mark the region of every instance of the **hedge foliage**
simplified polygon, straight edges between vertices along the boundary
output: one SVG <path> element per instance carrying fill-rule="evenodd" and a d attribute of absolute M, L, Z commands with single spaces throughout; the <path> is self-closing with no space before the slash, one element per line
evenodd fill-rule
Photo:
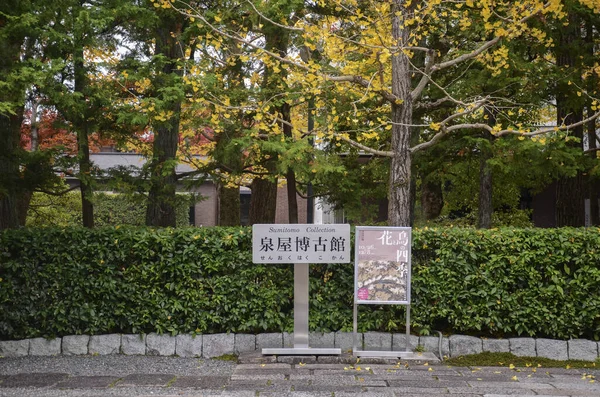
<path fill-rule="evenodd" d="M 71 227 L 76 227 L 82 224 L 81 194 L 77 192 L 70 192 L 61 196 L 56 196 L 38 192 L 33 195 L 27 217 L 27 227 L 46 227 L 50 226 Z M 100 192 L 95 192 L 93 196 L 94 214 L 95 225 L 99 227 L 106 226 L 126 225 L 141 226 L 145 225 L 146 205 L 143 197 L 135 198 L 129 195 Z M 188 194 L 177 194 L 176 211 L 176 223 L 178 227 L 190 226 L 189 212 L 190 206 L 194 205 L 192 196 Z"/>
<path fill-rule="evenodd" d="M 0 233 L 0 339 L 79 334 L 158 332 L 170 333 L 263 332 L 293 331 L 293 270 L 291 265 L 256 265 L 251 263 L 251 230 L 247 228 L 218 228 L 156 229 L 117 227 L 88 230 L 79 228 L 10 230 Z M 506 229 L 485 231 L 470 229 L 423 229 L 413 231 L 412 305 L 411 309 L 412 325 L 424 333 L 434 330 L 492 336 L 526 335 L 559 338 L 579 337 L 596 338 L 600 337 L 600 229 Z M 319 331 L 352 330 L 353 264 L 310 265 L 310 329 Z M 363 330 L 401 331 L 404 323 L 404 307 L 360 305 L 358 322 Z"/>

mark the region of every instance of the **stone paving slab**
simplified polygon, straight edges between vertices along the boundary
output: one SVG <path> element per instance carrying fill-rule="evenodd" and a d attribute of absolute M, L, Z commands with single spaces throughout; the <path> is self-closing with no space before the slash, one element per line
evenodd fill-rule
<path fill-rule="evenodd" d="M 327 364 L 318 363 L 314 364 L 307 364 L 302 367 L 302 369 L 307 370 L 321 369 L 328 370 L 339 369 L 343 369 L 348 366 L 346 365 L 348 364 Z"/>
<path fill-rule="evenodd" d="M 224 391 L 241 391 L 248 390 L 261 393 L 266 392 L 287 392 L 291 391 L 291 384 L 287 383 L 287 384 L 264 382 L 236 381 L 230 381 L 228 385 L 224 387 Z"/>
<path fill-rule="evenodd" d="M 375 390 L 376 389 L 367 388 L 367 390 L 361 394 L 371 397 L 395 397 L 396 395 L 393 391 L 385 389 L 383 390 L 379 389 Z M 350 392 L 339 392 L 335 391 L 335 397 L 356 397 L 356 393 Z M 425 397 L 422 394 L 421 397 Z M 328 395 L 331 396 L 331 394 Z M 401 395 L 404 396 L 406 395 Z"/>
<path fill-rule="evenodd" d="M 74 376 L 67 379 L 56 384 L 53 388 L 62 389 L 77 389 L 100 388 L 106 388 L 116 383 L 120 378 L 113 376 Z"/>
<path fill-rule="evenodd" d="M 414 387 L 390 387 L 389 390 L 393 392 L 398 396 L 403 396 L 407 394 L 416 394 L 426 396 L 444 394 L 448 394 L 448 389 L 444 388 L 436 388 L 418 387 Z"/>
<path fill-rule="evenodd" d="M 553 390 L 544 390 L 543 394 L 554 397 L 559 396 L 593 396 L 597 397 L 600 395 L 597 391 L 593 391 L 566 389 L 555 389 Z"/>
<path fill-rule="evenodd" d="M 239 364 L 236 366 L 236 370 L 243 369 L 273 369 L 277 368 L 279 369 L 283 368 L 290 369 L 293 367 L 289 364 L 283 363 L 272 363 L 270 364 Z"/>
<path fill-rule="evenodd" d="M 17 397 L 103 397 L 108 396 L 163 397 L 253 396 L 336 396 L 362 395 L 367 397 L 426 396 L 446 395 L 453 397 L 467 396 L 471 397 L 529 395 L 566 396 L 600 396 L 600 383 L 589 383 L 589 378 L 581 379 L 582 374 L 593 372 L 587 369 L 556 369 L 532 368 L 519 368 L 522 372 L 515 369 L 492 367 L 450 367 L 443 365 L 395 365 L 363 364 L 361 359 L 360 364 L 348 365 L 339 364 L 329 365 L 319 364 L 293 365 L 281 363 L 267 364 L 241 364 L 234 368 L 229 367 L 226 373 L 216 373 L 212 376 L 203 375 L 201 367 L 197 369 L 198 375 L 177 376 L 175 369 L 154 375 L 144 372 L 142 367 L 137 368 L 138 373 L 108 374 L 112 376 L 76 376 L 70 377 L 59 370 L 54 373 L 7 375 L 0 375 L 0 396 Z M 516 375 L 517 381 L 511 378 Z"/>
<path fill-rule="evenodd" d="M 487 382 L 483 383 L 475 381 L 470 381 L 466 383 L 472 387 L 482 387 L 499 388 L 506 387 L 510 388 L 537 389 L 555 389 L 551 384 L 547 383 L 525 382 L 509 380 L 505 382 Z"/>
<path fill-rule="evenodd" d="M 171 387 L 176 388 L 187 388 L 210 389 L 220 389 L 227 385 L 229 381 L 229 377 L 221 376 L 183 376 L 177 378 L 171 385 Z"/>
<path fill-rule="evenodd" d="M 316 392 L 328 391 L 331 393 L 332 389 L 332 385 L 297 385 L 293 391 Z M 346 386 L 340 385 L 335 387 L 335 394 L 341 392 L 362 393 L 364 390 L 364 388 L 360 386 Z"/>
<path fill-rule="evenodd" d="M 277 361 L 281 363 L 296 364 L 316 364 L 317 362 L 317 356 L 305 356 L 300 355 L 296 356 L 279 356 L 277 357 Z"/>
<path fill-rule="evenodd" d="M 424 379 L 418 380 L 388 380 L 387 382 L 390 387 L 413 387 L 436 388 L 461 387 L 467 387 L 470 385 L 465 381 L 454 381 L 436 380 L 432 379 L 428 380 Z"/>
<path fill-rule="evenodd" d="M 36 387 L 36 388 L 52 386 L 61 381 L 65 380 L 68 376 L 68 374 L 62 373 L 32 373 L 28 374 L 7 375 L 3 377 L 2 383 L 0 383 L 0 388 Z"/>
<path fill-rule="evenodd" d="M 280 373 L 279 374 L 275 374 L 271 373 L 273 374 L 266 374 L 244 375 L 237 375 L 235 374 L 231 375 L 231 380 L 234 381 L 241 381 L 248 380 L 246 381 L 265 380 L 265 381 L 272 380 L 270 381 L 277 380 L 283 380 L 285 379 L 285 375 Z"/>
<path fill-rule="evenodd" d="M 323 392 L 312 392 L 294 391 L 289 392 L 276 392 L 278 393 L 266 392 L 260 393 L 260 397 L 330 397 L 332 396 L 331 392 L 327 391 Z M 223 394 L 223 396 L 230 396 L 227 394 Z M 357 397 L 354 395 L 353 393 L 353 397 Z M 256 397 L 253 394 L 252 397 Z M 338 396 L 338 393 L 335 394 Z"/>
<path fill-rule="evenodd" d="M 167 374 L 133 374 L 124 377 L 117 385 L 118 387 L 125 386 L 165 386 L 171 381 L 175 380 L 175 375 Z"/>
<path fill-rule="evenodd" d="M 538 393 L 532 389 L 516 388 L 511 388 L 499 387 L 495 388 L 485 386 L 487 387 L 476 387 L 467 388 L 461 387 L 457 388 L 453 387 L 448 388 L 448 392 L 454 397 L 455 394 L 477 394 L 481 395 L 490 394 L 498 394 L 514 396 L 515 395 L 519 396 L 526 395 L 537 395 L 542 393 Z"/>
<path fill-rule="evenodd" d="M 586 381 L 582 380 L 579 382 L 553 382 L 552 384 L 555 388 L 560 389 L 565 389 L 586 390 L 595 391 L 600 397 L 600 385 L 597 383 L 590 383 Z"/>
<path fill-rule="evenodd" d="M 247 375 L 249 376 L 254 375 L 265 375 L 272 374 L 276 375 L 281 374 L 285 375 L 296 374 L 304 374 L 309 375 L 311 371 L 310 369 L 296 368 L 263 368 L 261 369 L 238 369 L 234 370 L 233 374 L 236 375 L 242 375 L 240 376 Z"/>

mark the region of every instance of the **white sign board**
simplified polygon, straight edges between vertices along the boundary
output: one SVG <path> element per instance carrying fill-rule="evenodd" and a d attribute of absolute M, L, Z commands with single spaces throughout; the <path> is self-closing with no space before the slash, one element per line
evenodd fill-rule
<path fill-rule="evenodd" d="M 252 250 L 254 263 L 350 263 L 350 224 L 329 224 L 325 225 L 303 224 L 254 224 L 253 229 Z"/>
<path fill-rule="evenodd" d="M 411 228 L 405 227 L 364 227 L 358 226 L 356 230 L 355 249 L 355 301 L 359 304 L 410 304 L 411 250 Z"/>

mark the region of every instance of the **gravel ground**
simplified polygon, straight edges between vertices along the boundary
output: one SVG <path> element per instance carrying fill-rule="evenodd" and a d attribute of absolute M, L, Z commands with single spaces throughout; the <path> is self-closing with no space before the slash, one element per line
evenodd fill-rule
<path fill-rule="evenodd" d="M 134 388 L 126 388 L 120 389 L 116 388 L 97 390 L 84 389 L 62 390 L 43 389 L 21 388 L 0 389 L 0 396 L 5 397 L 156 397 L 191 397 L 238 396 L 242 397 L 242 394 L 235 393 L 229 394 L 225 394 L 221 391 L 191 390 L 177 389 L 177 390 L 161 388 L 147 388 L 138 387 Z M 247 393 L 248 397 L 250 397 L 250 393 Z"/>
<path fill-rule="evenodd" d="M 14 358 L 0 358 L 0 375 L 13 375 L 21 373 L 64 373 L 74 376 L 117 376 L 121 377 L 131 374 L 172 374 L 178 376 L 204 376 L 208 375 L 225 376 L 230 376 L 236 366 L 235 362 L 192 358 L 135 356 L 112 355 L 108 356 L 55 356 L 51 357 L 33 356 Z"/>

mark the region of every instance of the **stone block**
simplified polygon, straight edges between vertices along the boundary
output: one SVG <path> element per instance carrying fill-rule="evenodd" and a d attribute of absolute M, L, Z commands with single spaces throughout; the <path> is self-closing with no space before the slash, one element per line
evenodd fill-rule
<path fill-rule="evenodd" d="M 334 335 L 334 347 L 342 349 L 342 353 L 352 351 L 353 347 L 353 332 L 336 332 Z M 356 336 L 358 340 L 357 345 L 359 350 L 362 350 L 363 346 L 363 334 L 358 332 Z"/>
<path fill-rule="evenodd" d="M 310 332 L 309 335 L 309 346 L 317 348 L 334 348 L 334 333 Z"/>
<path fill-rule="evenodd" d="M 415 351 L 415 350 L 419 344 L 419 336 L 410 335 L 409 339 L 408 350 L 406 348 L 406 333 L 393 333 L 392 336 L 392 350 L 395 351 Z"/>
<path fill-rule="evenodd" d="M 223 333 L 219 334 L 203 335 L 203 346 L 202 357 L 206 358 L 210 358 L 217 357 L 227 354 L 234 354 L 234 334 L 227 334 Z"/>
<path fill-rule="evenodd" d="M 316 356 L 300 356 L 302 355 L 295 356 L 297 355 L 286 356 L 282 355 L 277 357 L 277 362 L 279 363 L 294 364 L 314 364 L 318 361 Z"/>
<path fill-rule="evenodd" d="M 203 335 L 197 335 L 184 334 L 175 336 L 176 341 L 175 354 L 181 357 L 201 357 L 202 355 Z"/>
<path fill-rule="evenodd" d="M 388 333 L 378 332 L 366 332 L 363 337 L 364 345 L 364 350 L 377 350 L 390 351 L 392 347 L 392 334 Z"/>
<path fill-rule="evenodd" d="M 61 338 L 50 339 L 50 340 L 43 338 L 35 338 L 30 340 L 30 344 L 29 355 L 34 356 L 46 356 L 61 355 Z"/>
<path fill-rule="evenodd" d="M 62 339 L 62 355 L 84 355 L 88 354 L 88 346 L 90 338 L 89 335 L 72 335 L 68 336 L 64 336 Z"/>
<path fill-rule="evenodd" d="M 538 357 L 543 357 L 558 360 L 568 360 L 568 348 L 567 341 L 548 339 L 540 338 L 536 340 L 536 349 Z"/>
<path fill-rule="evenodd" d="M 128 355 L 146 355 L 146 334 L 123 334 L 121 342 L 121 353 Z"/>
<path fill-rule="evenodd" d="M 256 350 L 260 350 L 264 348 L 283 348 L 283 337 L 282 333 L 264 333 L 256 335 Z"/>
<path fill-rule="evenodd" d="M 434 353 L 437 357 L 439 354 L 439 336 L 421 336 L 419 339 L 419 343 L 422 347 L 424 352 L 429 352 Z M 450 357 L 450 345 L 448 337 L 442 337 L 442 356 Z M 441 360 L 444 357 L 440 357 Z"/>
<path fill-rule="evenodd" d="M 155 356 L 171 356 L 175 354 L 176 342 L 176 338 L 170 335 L 164 334 L 160 335 L 155 333 L 149 333 L 146 338 L 146 355 Z"/>
<path fill-rule="evenodd" d="M 92 335 L 90 338 L 88 350 L 90 354 L 104 355 L 119 354 L 121 346 L 121 334 L 109 334 L 107 335 Z"/>
<path fill-rule="evenodd" d="M 583 339 L 578 339 L 574 340 L 568 340 L 568 355 L 570 360 L 574 360 L 595 361 L 598 357 L 598 346 L 597 342 Z"/>
<path fill-rule="evenodd" d="M 257 347 L 256 346 L 256 336 L 251 334 L 235 334 L 234 343 L 234 353 L 239 354 L 245 352 L 251 352 L 256 351 Z"/>
<path fill-rule="evenodd" d="M 482 340 L 476 337 L 460 335 L 453 335 L 449 337 L 450 347 L 450 357 L 455 357 L 473 354 L 477 354 L 482 352 Z"/>
<path fill-rule="evenodd" d="M 516 356 L 525 357 L 537 357 L 536 350 L 536 344 L 535 339 L 531 338 L 511 338 L 509 340 L 510 348 L 510 352 Z"/>
<path fill-rule="evenodd" d="M 292 348 L 293 346 L 293 333 L 289 333 L 285 332 L 283 334 L 283 347 L 286 348 Z"/>
<path fill-rule="evenodd" d="M 483 352 L 510 352 L 510 343 L 508 339 L 483 339 Z"/>
<path fill-rule="evenodd" d="M 25 340 L 7 341 L 0 341 L 0 356 L 5 357 L 20 357 L 29 355 L 30 345 L 30 339 L 23 339 Z"/>

